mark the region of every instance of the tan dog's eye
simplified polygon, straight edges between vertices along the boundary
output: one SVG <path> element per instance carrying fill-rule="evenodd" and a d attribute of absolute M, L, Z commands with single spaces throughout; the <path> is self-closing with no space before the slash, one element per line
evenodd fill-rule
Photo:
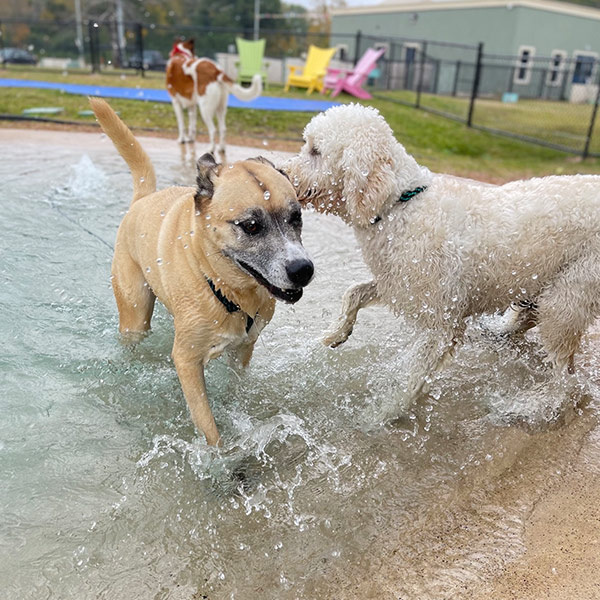
<path fill-rule="evenodd" d="M 302 216 L 300 211 L 294 211 L 290 216 L 288 220 L 288 223 L 293 227 L 300 227 L 302 224 Z"/>
<path fill-rule="evenodd" d="M 254 219 L 238 223 L 240 227 L 247 235 L 256 235 L 261 231 L 262 227 L 260 223 Z"/>

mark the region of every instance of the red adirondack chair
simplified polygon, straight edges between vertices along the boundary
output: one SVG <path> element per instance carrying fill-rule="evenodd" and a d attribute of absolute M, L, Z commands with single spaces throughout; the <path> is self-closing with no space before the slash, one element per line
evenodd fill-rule
<path fill-rule="evenodd" d="M 362 99 L 370 99 L 372 96 L 362 87 L 369 74 L 376 66 L 377 60 L 385 53 L 385 48 L 377 49 L 369 48 L 360 59 L 352 70 L 338 69 L 329 68 L 325 78 L 322 92 L 324 93 L 329 89 L 333 90 L 331 96 L 334 97 L 343 91 Z"/>

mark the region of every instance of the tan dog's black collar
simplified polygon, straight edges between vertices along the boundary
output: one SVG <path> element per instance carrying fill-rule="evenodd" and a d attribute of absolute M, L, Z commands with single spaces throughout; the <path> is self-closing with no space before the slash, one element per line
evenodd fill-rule
<path fill-rule="evenodd" d="M 217 289 L 213 282 L 210 278 L 206 277 L 206 280 L 211 290 L 215 296 L 221 303 L 230 314 L 236 312 L 241 311 L 240 306 L 235 303 L 227 298 L 221 291 Z M 246 333 L 250 333 L 249 332 L 251 328 L 254 323 L 254 319 L 248 315 L 246 315 L 247 320 L 246 327 Z"/>

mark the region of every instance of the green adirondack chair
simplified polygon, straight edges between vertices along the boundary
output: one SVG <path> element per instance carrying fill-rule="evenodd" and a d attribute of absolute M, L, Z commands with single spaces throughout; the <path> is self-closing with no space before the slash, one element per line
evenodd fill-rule
<path fill-rule="evenodd" d="M 237 82 L 242 83 L 251 83 L 253 75 L 258 73 L 262 76 L 263 84 L 263 88 L 267 89 L 267 71 L 268 63 L 263 62 L 266 40 L 262 39 L 254 41 L 247 40 L 237 37 L 236 42 L 239 57 L 239 61 L 235 63 L 238 70 Z"/>

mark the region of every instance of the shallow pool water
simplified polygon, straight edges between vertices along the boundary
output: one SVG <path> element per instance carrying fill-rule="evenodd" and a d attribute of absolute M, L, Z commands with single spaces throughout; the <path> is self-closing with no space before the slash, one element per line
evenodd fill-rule
<path fill-rule="evenodd" d="M 368 277 L 351 232 L 337 219 L 307 213 L 303 239 L 316 264 L 316 277 L 297 306 L 280 305 L 257 345 L 250 368 L 236 373 L 220 358 L 207 368 L 208 393 L 225 443 L 222 449 L 209 448 L 194 431 L 170 356 L 173 333 L 171 318 L 161 306 L 156 310 L 152 334 L 132 351 L 118 344 L 116 311 L 109 280 L 111 248 L 120 219 L 129 205 L 131 186 L 129 172 L 108 141 L 92 134 L 25 135 L 0 161 L 2 196 L 0 286 L 0 479 L 0 598 L 254 599 L 391 598 L 414 600 L 468 597 L 469 585 L 486 579 L 523 552 L 522 524 L 537 498 L 567 466 L 598 415 L 596 332 L 588 335 L 579 378 L 558 380 L 544 365 L 533 336 L 517 346 L 492 336 L 493 319 L 470 326 L 466 343 L 448 367 L 433 376 L 428 395 L 409 405 L 402 396 L 402 384 L 410 367 L 417 331 L 381 308 L 363 310 L 351 339 L 335 351 L 322 346 L 318 338 L 337 312 L 344 288 Z M 172 140 L 162 140 L 149 146 L 162 186 L 192 182 L 195 174 Z"/>

